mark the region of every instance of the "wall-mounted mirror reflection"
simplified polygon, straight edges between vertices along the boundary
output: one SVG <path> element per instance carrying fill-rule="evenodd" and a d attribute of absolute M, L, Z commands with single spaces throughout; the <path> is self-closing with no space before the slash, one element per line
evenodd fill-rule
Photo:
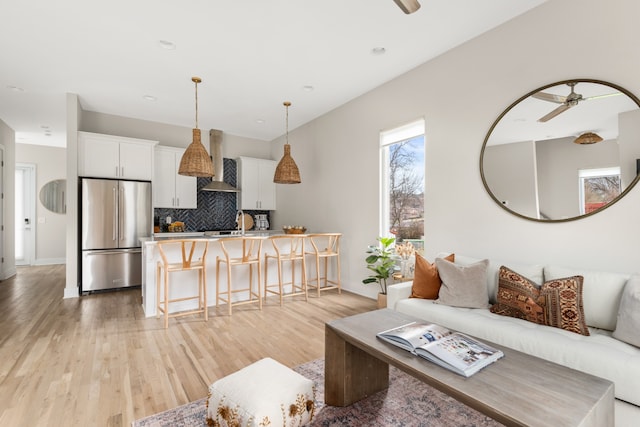
<path fill-rule="evenodd" d="M 638 180 L 640 152 L 640 101 L 628 91 L 614 84 L 596 80 L 578 79 L 551 84 L 535 90 L 523 96 L 506 109 L 493 124 L 484 141 L 480 161 L 481 174 L 485 187 L 493 199 L 501 206 L 512 213 L 525 218 L 541 221 L 564 221 L 574 219 L 600 211 L 624 196 Z"/>
<path fill-rule="evenodd" d="M 55 213 L 66 213 L 66 203 L 65 199 L 66 195 L 66 179 L 57 179 L 59 180 L 54 180 L 47 183 L 40 189 L 39 198 L 44 207 Z"/>

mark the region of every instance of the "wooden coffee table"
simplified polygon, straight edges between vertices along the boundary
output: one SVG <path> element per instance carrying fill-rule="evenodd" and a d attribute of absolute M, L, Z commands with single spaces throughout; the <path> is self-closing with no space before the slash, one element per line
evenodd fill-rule
<path fill-rule="evenodd" d="M 486 343 L 502 350 L 506 356 L 469 378 L 463 377 L 376 338 L 376 333 L 414 321 L 422 320 L 388 309 L 382 309 L 328 322 L 325 329 L 325 403 L 334 406 L 347 406 L 388 387 L 389 377 L 389 364 L 396 367 L 465 404 L 508 426 L 566 426 L 601 427 L 614 425 L 614 386 L 612 382 L 492 343 Z"/>

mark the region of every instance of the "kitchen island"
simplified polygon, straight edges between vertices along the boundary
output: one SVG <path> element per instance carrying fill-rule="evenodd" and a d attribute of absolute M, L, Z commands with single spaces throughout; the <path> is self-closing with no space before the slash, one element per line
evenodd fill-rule
<path fill-rule="evenodd" d="M 218 239 L 228 237 L 237 237 L 228 235 L 213 235 L 203 232 L 188 232 L 186 233 L 159 233 L 154 236 L 140 239 L 142 250 L 142 305 L 146 317 L 155 316 L 157 304 L 156 285 L 156 271 L 160 256 L 157 247 L 157 241 L 172 239 L 205 239 L 209 241 L 209 246 L 206 261 L 206 271 L 207 305 L 211 307 L 216 305 L 216 258 L 223 255 Z M 187 296 L 197 295 L 197 272 L 193 271 L 171 272 L 171 299 Z M 264 252 L 270 250 L 271 245 L 268 241 L 269 236 L 282 235 L 282 231 L 272 230 L 265 231 L 247 231 L 246 236 L 258 236 L 264 238 L 262 256 L 264 263 Z M 197 300 L 188 300 L 170 304 L 169 313 L 197 309 Z M 249 281 L 248 272 L 244 269 L 233 269 L 233 283 L 239 283 Z M 277 283 L 277 270 L 275 266 L 269 269 L 269 283 Z M 237 302 L 248 298 L 248 293 L 240 293 L 234 294 L 232 299 Z M 290 263 L 285 263 L 282 277 L 290 277 Z M 220 281 L 226 285 L 226 270 L 221 270 L 220 275 Z M 260 285 L 261 292 L 264 293 L 264 264 L 262 271 L 263 276 Z M 290 291 L 290 285 L 284 291 Z M 170 249 L 178 251 L 178 247 Z"/>

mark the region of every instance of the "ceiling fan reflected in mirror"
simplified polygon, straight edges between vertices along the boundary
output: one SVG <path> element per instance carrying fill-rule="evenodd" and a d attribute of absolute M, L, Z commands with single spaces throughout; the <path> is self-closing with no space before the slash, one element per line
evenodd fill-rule
<path fill-rule="evenodd" d="M 416 11 L 420 8 L 420 3 L 416 0 L 394 0 L 396 4 L 400 7 L 405 14 L 410 14 Z"/>
<path fill-rule="evenodd" d="M 532 95 L 532 97 L 538 99 L 558 104 L 562 104 L 555 109 L 538 120 L 538 122 L 546 122 L 557 116 L 567 110 L 577 105 L 582 101 L 597 99 L 620 95 L 622 94 L 618 92 L 588 97 L 583 97 L 582 95 L 575 92 L 575 87 L 578 82 L 568 82 L 567 84 L 570 88 L 570 93 L 566 96 L 557 95 L 540 91 Z"/>

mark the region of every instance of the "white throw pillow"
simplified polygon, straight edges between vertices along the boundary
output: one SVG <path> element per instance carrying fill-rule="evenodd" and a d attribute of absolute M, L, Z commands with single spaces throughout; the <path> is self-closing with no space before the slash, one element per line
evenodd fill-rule
<path fill-rule="evenodd" d="M 627 281 L 621 298 L 619 312 L 618 312 L 616 329 L 613 333 L 613 337 L 640 348 L 640 275 L 634 275 Z"/>
<path fill-rule="evenodd" d="M 457 265 L 451 262 L 441 258 L 436 258 L 435 262 L 442 282 L 436 303 L 455 307 L 476 308 L 488 308 L 489 304 L 487 288 L 487 268 L 490 262 L 486 259 L 470 265 L 465 266 Z"/>

